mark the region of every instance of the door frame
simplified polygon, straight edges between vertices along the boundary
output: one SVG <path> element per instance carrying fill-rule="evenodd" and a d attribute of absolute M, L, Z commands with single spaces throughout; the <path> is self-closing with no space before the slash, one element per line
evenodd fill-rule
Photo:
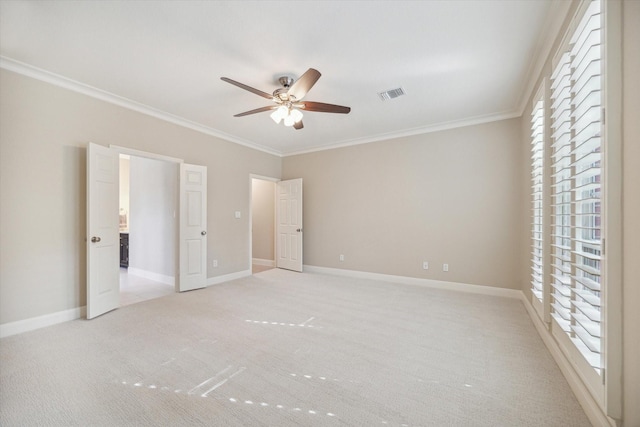
<path fill-rule="evenodd" d="M 253 224 L 253 179 L 255 179 L 272 182 L 275 185 L 282 180 L 280 178 L 265 176 L 251 173 L 249 176 L 249 222 L 248 226 L 249 230 L 249 271 L 253 272 L 252 268 L 253 260 L 253 236 L 252 232 Z M 276 252 L 277 246 L 276 237 L 275 216 L 277 208 L 277 187 L 274 196 L 274 233 L 273 237 L 274 263 L 276 262 Z"/>
<path fill-rule="evenodd" d="M 183 159 L 163 155 L 155 153 L 138 150 L 111 144 L 108 148 L 115 150 L 119 155 L 123 154 L 126 155 L 174 163 L 179 167 L 184 163 Z M 176 232 L 174 238 L 174 246 L 175 250 L 174 259 L 174 292 L 179 292 L 179 275 L 180 259 L 179 224 L 179 215 L 176 218 Z M 179 212 L 180 206 L 180 197 L 177 197 L 176 204 L 174 208 L 176 212 Z M 177 181 L 178 179 L 177 185 L 180 186 L 180 173 L 178 172 Z"/>

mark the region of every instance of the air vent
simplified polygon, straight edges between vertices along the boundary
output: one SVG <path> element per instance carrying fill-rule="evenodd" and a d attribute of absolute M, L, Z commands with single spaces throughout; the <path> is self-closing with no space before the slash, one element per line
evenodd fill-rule
<path fill-rule="evenodd" d="M 400 87 L 401 88 L 392 89 L 378 94 L 383 101 L 393 99 L 403 95 L 405 95 L 404 89 Z"/>

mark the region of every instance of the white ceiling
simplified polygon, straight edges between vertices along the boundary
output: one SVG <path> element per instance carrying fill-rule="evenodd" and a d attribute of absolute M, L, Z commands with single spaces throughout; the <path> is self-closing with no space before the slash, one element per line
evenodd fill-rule
<path fill-rule="evenodd" d="M 104 91 L 99 96 L 149 112 L 227 139 L 281 155 L 369 141 L 521 115 L 530 79 L 549 45 L 546 35 L 567 10 L 551 0 L 365 1 L 0 1 L 0 53 L 4 68 L 40 73 L 31 66 L 45 71 L 49 79 L 63 78 Z M 323 74 L 304 100 L 351 106 L 350 115 L 305 112 L 302 131 L 274 124 L 267 112 L 234 119 L 234 114 L 268 105 L 270 101 L 219 80 L 222 75 L 269 93 L 278 87 L 276 80 L 282 74 L 299 76 L 312 66 Z M 378 97 L 378 92 L 399 87 L 405 89 L 405 96 L 384 102 Z"/>

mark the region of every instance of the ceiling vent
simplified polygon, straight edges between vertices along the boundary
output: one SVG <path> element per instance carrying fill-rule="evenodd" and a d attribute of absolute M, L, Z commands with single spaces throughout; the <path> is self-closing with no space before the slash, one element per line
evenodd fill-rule
<path fill-rule="evenodd" d="M 405 93 L 404 89 L 400 87 L 401 88 L 392 89 L 384 92 L 378 93 L 378 94 L 383 101 L 393 99 L 403 95 L 405 95 Z"/>

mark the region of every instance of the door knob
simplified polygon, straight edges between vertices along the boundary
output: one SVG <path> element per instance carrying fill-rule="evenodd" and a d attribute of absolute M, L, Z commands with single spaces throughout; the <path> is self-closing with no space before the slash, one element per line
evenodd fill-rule
<path fill-rule="evenodd" d="M 92 242 L 96 243 L 101 241 L 101 238 L 96 236 L 93 236 L 91 239 Z"/>
<path fill-rule="evenodd" d="M 204 236 L 208 233 L 206 231 L 202 231 L 201 234 L 203 236 Z"/>
<path fill-rule="evenodd" d="M 299 228 L 295 231 L 300 232 L 303 230 L 300 228 Z"/>

